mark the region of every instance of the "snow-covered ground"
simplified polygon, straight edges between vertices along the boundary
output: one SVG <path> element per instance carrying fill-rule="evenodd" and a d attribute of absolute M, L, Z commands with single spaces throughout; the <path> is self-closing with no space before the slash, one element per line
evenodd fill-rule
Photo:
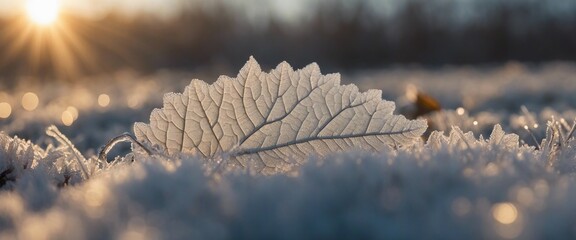
<path fill-rule="evenodd" d="M 414 88 L 438 100 L 444 110 L 426 115 L 434 129 L 445 131 L 446 138 L 435 132 L 428 141 L 406 149 L 376 153 L 342 153 L 324 160 L 312 157 L 297 173 L 268 176 L 252 175 L 241 170 L 215 172 L 212 165 L 190 156 L 180 156 L 168 160 L 162 157 L 146 157 L 137 151 L 131 154 L 128 143 L 108 156 L 135 156 L 133 164 L 128 160 L 111 164 L 96 161 L 95 153 L 108 141 L 124 132 L 132 132 L 133 122 L 147 121 L 152 109 L 161 106 L 163 93 L 172 91 L 181 92 L 195 74 L 163 72 L 144 77 L 126 72 L 109 77 L 123 81 L 101 81 L 107 77 L 87 79 L 84 85 L 60 83 L 39 86 L 23 81 L 0 93 L 0 117 L 10 110 L 8 118 L 0 118 L 0 163 L 0 239 L 295 239 L 384 239 L 571 239 L 576 237 L 576 141 L 568 139 L 569 130 L 576 116 L 576 63 L 551 63 L 536 66 L 510 63 L 494 67 L 451 67 L 429 70 L 413 67 L 398 67 L 377 71 L 366 71 L 343 75 L 342 83 L 355 83 L 363 91 L 374 88 L 383 90 L 383 98 L 397 102 L 397 113 L 409 112 L 413 105 L 409 98 Z M 92 178 L 86 180 L 66 139 L 59 142 L 45 134 L 45 128 L 54 123 L 85 157 Z M 555 118 L 554 126 L 546 134 L 547 122 Z M 495 124 L 500 124 L 505 133 L 519 135 L 504 135 Z M 33 142 L 12 139 L 15 135 Z M 31 94 L 39 97 L 36 105 Z M 452 130 L 453 125 L 464 131 Z"/>
<path fill-rule="evenodd" d="M 528 143 L 534 146 L 534 142 L 524 129 L 525 125 L 539 124 L 539 128 L 532 130 L 539 140 L 544 137 L 545 124 L 553 116 L 558 119 L 564 118 L 570 123 L 576 116 L 576 64 L 564 63 L 554 63 L 532 66 L 512 62 L 502 66 L 486 67 L 446 67 L 432 70 L 415 67 L 396 67 L 375 71 L 364 71 L 343 75 L 342 84 L 354 83 L 363 91 L 370 89 L 379 89 L 383 91 L 383 98 L 396 102 L 398 113 L 405 113 L 404 109 L 410 109 L 413 104 L 407 97 L 407 93 L 412 86 L 420 91 L 437 99 L 445 111 L 431 114 L 430 118 L 435 120 L 434 128 L 445 131 L 450 130 L 452 125 L 486 136 L 490 133 L 494 124 L 501 124 L 506 132 L 519 134 Z M 215 81 L 217 75 L 204 73 L 201 77 L 191 73 L 177 73 L 164 71 L 145 76 L 127 71 L 111 76 L 90 78 L 83 81 L 84 84 L 51 83 L 47 85 L 33 85 L 24 80 L 17 83 L 14 89 L 0 91 L 0 102 L 5 102 L 11 105 L 11 115 L 6 119 L 0 117 L 0 130 L 9 135 L 15 135 L 35 141 L 43 140 L 45 128 L 52 124 L 59 126 L 61 131 L 73 141 L 76 147 L 85 153 L 91 153 L 110 139 L 124 132 L 132 132 L 132 124 L 137 121 L 147 121 L 153 108 L 161 107 L 163 94 L 169 92 L 181 92 L 193 77 L 209 82 Z M 23 109 L 21 105 L 22 97 L 27 92 L 34 92 L 39 98 L 39 105 L 34 111 L 30 112 Z M 78 118 L 69 126 L 63 125 L 62 118 L 69 107 L 74 107 L 78 112 Z M 98 98 L 101 93 L 110 96 L 110 103 L 104 107 L 98 105 Z M 465 112 L 457 112 L 458 108 L 462 108 Z"/>

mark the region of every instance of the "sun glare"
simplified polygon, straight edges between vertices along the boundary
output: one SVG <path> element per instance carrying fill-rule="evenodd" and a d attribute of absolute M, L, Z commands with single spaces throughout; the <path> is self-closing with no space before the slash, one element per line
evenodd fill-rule
<path fill-rule="evenodd" d="M 72 81 L 85 73 L 97 73 L 107 69 L 110 65 L 101 59 L 96 46 L 103 46 L 103 50 L 114 53 L 119 52 L 117 56 L 123 59 L 131 59 L 131 55 L 114 40 L 118 37 L 129 39 L 131 37 L 123 32 L 113 31 L 90 20 L 76 15 L 66 11 L 66 0 L 23 0 L 22 15 L 18 14 L 15 18 L 0 29 L 0 39 L 8 39 L 8 46 L 0 46 L 0 68 L 12 66 L 20 61 L 24 61 L 27 67 L 22 69 L 29 75 L 34 75 L 66 81 Z"/>
<path fill-rule="evenodd" d="M 55 22 L 58 18 L 60 7 L 59 0 L 28 0 L 26 4 L 26 11 L 28 16 L 31 21 L 39 25 L 46 26 L 51 24 Z"/>

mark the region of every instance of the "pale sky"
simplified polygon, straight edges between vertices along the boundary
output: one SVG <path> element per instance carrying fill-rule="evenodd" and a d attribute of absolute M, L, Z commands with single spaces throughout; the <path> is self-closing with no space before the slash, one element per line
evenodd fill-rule
<path fill-rule="evenodd" d="M 184 0 L 60 0 L 60 4 L 65 11 L 70 11 L 80 13 L 81 15 L 96 16 L 110 10 L 115 10 L 130 14 L 141 12 L 152 12 L 161 16 L 166 16 L 170 15 L 178 10 Z M 23 10 L 26 0 L 0 0 L 0 14 L 17 14 Z"/>
<path fill-rule="evenodd" d="M 208 0 L 60 0 L 61 7 L 67 11 L 76 12 L 86 16 L 97 16 L 110 10 L 117 11 L 130 15 L 143 12 L 156 14 L 161 17 L 167 17 L 172 16 L 180 10 L 184 5 L 202 5 L 205 7 L 210 5 L 212 1 Z M 273 14 L 285 20 L 289 20 L 303 13 L 306 9 L 306 0 L 226 0 L 227 4 L 260 18 L 258 15 L 262 15 Z M 23 11 L 26 0 L 0 0 L 0 15 L 17 14 Z"/>
<path fill-rule="evenodd" d="M 185 5 L 201 5 L 205 7 L 212 5 L 216 1 L 210 0 L 60 0 L 63 7 L 66 11 L 71 11 L 79 13 L 86 16 L 97 16 L 111 10 L 120 11 L 126 14 L 136 14 L 142 12 L 151 13 L 161 17 L 168 17 L 172 16 L 176 13 Z M 349 3 L 345 0 L 317 0 L 313 1 L 305 0 L 220 0 L 237 9 L 242 14 L 251 20 L 256 22 L 271 15 L 287 21 L 297 20 L 309 13 L 311 2 L 323 2 L 339 1 Z M 457 17 L 461 15 L 462 20 L 478 17 L 474 15 L 484 16 L 481 13 L 483 9 L 478 9 L 473 4 L 479 2 L 485 2 L 502 3 L 501 0 L 435 0 L 430 2 L 440 6 L 444 4 L 457 5 L 460 12 L 446 13 L 438 10 L 439 15 L 449 14 Z M 562 16 L 575 17 L 574 9 L 576 9 L 576 0 L 554 0 L 552 1 L 546 1 L 542 9 L 543 12 L 553 12 L 555 16 Z M 407 1 L 399 0 L 364 0 L 369 4 L 372 10 L 377 12 L 383 16 L 392 15 L 399 6 Z M 26 0 L 0 0 L 0 16 L 10 14 L 21 13 Z M 515 2 L 526 2 L 543 1 L 541 0 L 519 0 L 513 1 L 507 0 L 512 4 Z"/>

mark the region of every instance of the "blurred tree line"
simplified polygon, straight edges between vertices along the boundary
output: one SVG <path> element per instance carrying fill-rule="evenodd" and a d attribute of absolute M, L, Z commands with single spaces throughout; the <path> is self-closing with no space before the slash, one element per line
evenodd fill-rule
<path fill-rule="evenodd" d="M 219 1 L 210 8 L 194 7 L 183 8 L 179 15 L 166 19 L 160 19 L 150 15 L 124 16 L 112 13 L 97 19 L 91 19 L 64 12 L 62 17 L 68 31 L 90 51 L 74 51 L 71 58 L 78 62 L 79 74 L 91 74 L 126 68 L 133 68 L 139 71 L 152 71 L 162 68 L 190 70 L 199 67 L 221 65 L 234 68 L 242 65 L 252 54 L 263 64 L 270 67 L 285 59 L 298 67 L 314 61 L 331 70 L 380 67 L 389 64 L 419 63 L 426 65 L 491 63 L 512 60 L 535 62 L 561 60 L 576 60 L 576 4 L 550 6 L 555 1 L 512 0 L 508 1 L 490 0 L 469 1 L 465 11 L 455 1 L 439 0 L 405 0 L 394 9 L 393 13 L 384 14 L 386 5 L 367 0 L 311 0 L 309 13 L 295 21 L 288 22 L 275 17 L 273 13 L 256 25 L 240 10 L 230 7 L 226 1 Z M 17 23 L 24 21 L 22 16 L 0 19 L 0 74 L 4 76 L 22 74 L 50 74 L 57 68 L 53 51 L 46 50 L 34 59 L 34 68 L 30 67 L 32 47 L 24 47 L 21 53 L 14 56 L 7 56 L 16 41 L 15 34 L 7 30 Z"/>

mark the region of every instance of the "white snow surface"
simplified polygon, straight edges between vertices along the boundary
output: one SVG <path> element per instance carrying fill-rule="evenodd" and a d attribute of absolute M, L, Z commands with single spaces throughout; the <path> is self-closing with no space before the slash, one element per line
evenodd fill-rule
<path fill-rule="evenodd" d="M 206 160 L 185 155 L 169 157 L 159 155 L 149 156 L 139 150 L 119 152 L 116 160 L 110 163 L 99 161 L 94 153 L 111 138 L 130 129 L 135 121 L 146 121 L 152 108 L 160 107 L 163 92 L 180 91 L 190 80 L 174 81 L 182 75 L 158 74 L 142 81 L 132 76 L 120 86 L 90 87 L 63 85 L 59 87 L 34 89 L 40 98 L 40 106 L 32 113 L 17 107 L 21 93 L 31 91 L 23 85 L 10 92 L 0 92 L 0 102 L 9 102 L 13 107 L 11 117 L 0 122 L 0 192 L 0 239 L 575 239 L 576 233 L 576 141 L 568 135 L 576 113 L 576 64 L 556 63 L 534 66 L 512 63 L 501 67 L 451 67 L 433 70 L 414 68 L 399 68 L 343 75 L 343 83 L 355 82 L 362 91 L 373 88 L 381 89 L 385 99 L 394 100 L 400 108 L 410 108 L 405 92 L 409 84 L 438 99 L 444 108 L 443 112 L 432 113 L 428 117 L 441 132 L 433 132 L 427 141 L 396 150 L 385 149 L 379 153 L 353 152 L 334 154 L 324 158 L 313 155 L 293 172 L 264 175 L 245 169 L 226 169 L 218 162 L 228 160 L 225 155 Z M 45 127 L 59 122 L 62 111 L 74 103 L 80 115 L 71 127 L 57 126 L 74 146 L 67 146 L 67 138 L 56 141 L 44 134 Z M 71 96 L 83 91 L 94 98 L 105 91 L 112 99 L 109 107 L 99 107 L 94 101 L 82 105 Z M 89 179 L 83 175 L 74 147 L 82 152 Z M 523 127 L 528 125 L 536 142 Z"/>

